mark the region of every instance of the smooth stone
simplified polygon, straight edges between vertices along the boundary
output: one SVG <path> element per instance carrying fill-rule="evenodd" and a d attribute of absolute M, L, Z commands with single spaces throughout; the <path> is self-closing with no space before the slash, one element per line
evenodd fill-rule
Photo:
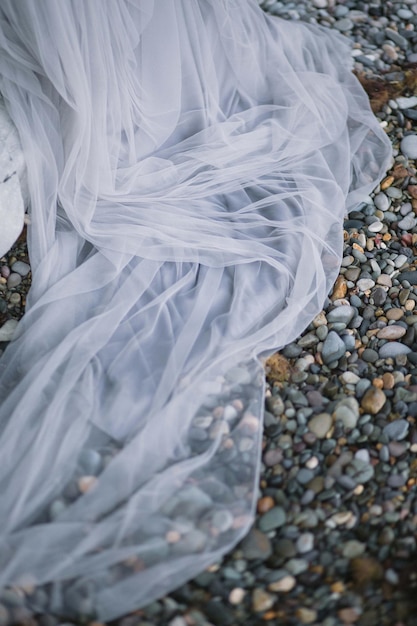
<path fill-rule="evenodd" d="M 385 314 L 387 318 L 388 319 L 392 321 L 397 321 L 401 319 L 404 315 L 404 311 L 402 309 L 398 308 L 393 308 L 388 310 Z"/>
<path fill-rule="evenodd" d="M 381 306 L 385 303 L 387 298 L 387 294 L 386 290 L 382 287 L 376 287 L 373 292 L 372 294 L 374 303 L 376 306 Z"/>
<path fill-rule="evenodd" d="M 346 351 L 346 347 L 343 341 L 335 331 L 330 331 L 328 335 L 323 344 L 322 354 L 323 362 L 326 364 L 339 360 L 343 355 L 344 357 Z"/>
<path fill-rule="evenodd" d="M 27 276 L 31 269 L 30 265 L 22 261 L 16 261 L 11 267 L 12 271 L 18 273 L 20 276 L 25 277 Z"/>
<path fill-rule="evenodd" d="M 252 596 L 252 610 L 256 613 L 262 613 L 267 611 L 274 605 L 276 598 L 275 596 L 267 592 L 262 589 L 258 588 L 253 591 Z"/>
<path fill-rule="evenodd" d="M 272 548 L 271 543 L 267 535 L 266 535 L 257 528 L 252 528 L 243 540 L 240 545 L 244 558 L 248 560 L 258 560 L 256 559 L 264 560 L 268 559 L 272 553 Z"/>
<path fill-rule="evenodd" d="M 374 287 L 375 285 L 375 281 L 369 278 L 362 278 L 357 281 L 357 287 L 358 287 L 360 291 L 364 292 Z"/>
<path fill-rule="evenodd" d="M 22 277 L 17 273 L 11 273 L 7 280 L 7 285 L 9 289 L 15 288 L 16 287 L 21 284 L 22 280 Z"/>
<path fill-rule="evenodd" d="M 384 427 L 383 431 L 386 436 L 390 439 L 394 441 L 400 441 L 406 437 L 409 429 L 410 424 L 407 420 L 403 419 L 398 419 L 391 422 Z"/>
<path fill-rule="evenodd" d="M 332 418 L 330 414 L 326 413 L 320 413 L 311 418 L 308 423 L 308 427 L 311 432 L 319 439 L 324 439 L 330 430 L 332 426 Z"/>
<path fill-rule="evenodd" d="M 368 226 L 368 230 L 373 233 L 377 233 L 381 231 L 382 230 L 384 226 L 382 222 L 378 221 L 377 221 L 375 222 L 374 222 Z"/>
<path fill-rule="evenodd" d="M 342 18 L 335 22 L 334 27 L 335 28 L 341 32 L 345 32 L 350 31 L 353 27 L 354 25 L 352 21 L 348 18 Z"/>
<path fill-rule="evenodd" d="M 338 403 L 335 409 L 333 416 L 335 420 L 340 420 L 343 424 L 345 428 L 349 429 L 353 429 L 356 427 L 359 416 L 359 405 L 356 399 L 352 397 L 348 397 L 350 398 L 345 398 Z"/>
<path fill-rule="evenodd" d="M 371 363 L 375 363 L 378 359 L 379 357 L 378 352 L 371 348 L 367 348 L 363 351 L 362 355 L 362 359 L 366 362 Z"/>
<path fill-rule="evenodd" d="M 417 271 L 404 271 L 399 274 L 397 278 L 401 281 L 407 280 L 411 285 L 416 285 L 417 283 Z"/>
<path fill-rule="evenodd" d="M 364 553 L 366 548 L 365 544 L 359 541 L 355 540 L 349 540 L 344 544 L 343 548 L 342 553 L 344 557 L 350 560 L 356 558 L 360 556 Z"/>
<path fill-rule="evenodd" d="M 387 211 L 390 206 L 390 201 L 386 194 L 382 192 L 376 194 L 373 201 L 375 206 L 381 211 L 385 212 L 386 211 Z"/>
<path fill-rule="evenodd" d="M 407 135 L 401 140 L 400 147 L 402 153 L 409 158 L 413 159 L 417 159 L 417 135 L 411 134 L 413 135 Z"/>
<path fill-rule="evenodd" d="M 298 553 L 303 554 L 310 552 L 314 547 L 314 535 L 308 532 L 306 533 L 302 533 L 297 540 L 296 546 Z"/>
<path fill-rule="evenodd" d="M 398 227 L 402 229 L 403 230 L 409 230 L 413 229 L 416 225 L 417 221 L 414 215 L 409 214 L 399 221 L 398 222 Z"/>
<path fill-rule="evenodd" d="M 355 308 L 349 305 L 342 305 L 337 307 L 336 307 L 327 313 L 327 321 L 330 323 L 342 323 L 347 326 L 353 318 L 355 314 Z"/>
<path fill-rule="evenodd" d="M 386 397 L 383 391 L 375 387 L 370 387 L 366 392 L 361 400 L 361 406 L 364 411 L 373 415 L 377 414 L 381 410 L 384 405 L 386 401 Z"/>
<path fill-rule="evenodd" d="M 391 341 L 383 345 L 379 350 L 379 354 L 380 358 L 385 359 L 390 358 L 394 358 L 400 355 L 409 354 L 412 350 L 407 346 L 395 341 Z"/>
<path fill-rule="evenodd" d="M 303 559 L 292 558 L 286 563 L 285 567 L 290 574 L 296 576 L 304 572 L 309 568 L 309 564 L 307 560 Z"/>
<path fill-rule="evenodd" d="M 286 522 L 286 513 L 284 509 L 280 506 L 276 506 L 263 515 L 262 515 L 259 521 L 259 527 L 262 532 L 268 532 L 274 530 L 283 526 Z"/>
<path fill-rule="evenodd" d="M 18 325 L 18 321 L 14 319 L 10 319 L 5 322 L 0 328 L 0 342 L 6 342 L 11 341 Z"/>
<path fill-rule="evenodd" d="M 382 339 L 394 340 L 398 339 L 402 337 L 406 334 L 406 329 L 402 326 L 397 325 L 393 324 L 394 325 L 388 325 L 380 330 L 379 330 L 377 334 L 377 338 Z"/>

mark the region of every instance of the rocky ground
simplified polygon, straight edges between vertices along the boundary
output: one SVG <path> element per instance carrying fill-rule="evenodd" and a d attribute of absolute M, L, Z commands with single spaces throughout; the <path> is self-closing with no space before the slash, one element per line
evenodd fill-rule
<path fill-rule="evenodd" d="M 339 30 L 352 40 L 355 70 L 370 95 L 374 111 L 393 143 L 394 165 L 380 185 L 346 220 L 344 233 L 345 247 L 340 275 L 322 311 L 299 339 L 266 362 L 267 386 L 263 457 L 256 524 L 242 543 L 222 561 L 170 595 L 117 622 L 117 626 L 257 626 L 263 624 L 334 626 L 417 626 L 417 270 L 417 70 L 417 4 L 412 0 L 402 2 L 313 0 L 287 2 L 263 1 L 263 9 L 285 18 L 317 23 Z M 8 340 L 24 310 L 26 293 L 30 283 L 30 270 L 24 233 L 8 256 L 0 259 L 0 343 Z M 12 613 L 23 623 L 26 616 L 0 596 L 0 624 L 6 623 Z M 49 614 L 36 618 L 41 626 L 54 626 L 62 622 Z"/>

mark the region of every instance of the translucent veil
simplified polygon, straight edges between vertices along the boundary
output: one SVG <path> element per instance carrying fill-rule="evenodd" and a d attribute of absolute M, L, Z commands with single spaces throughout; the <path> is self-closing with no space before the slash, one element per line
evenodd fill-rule
<path fill-rule="evenodd" d="M 0 363 L 0 586 L 21 585 L 27 580 L 48 593 L 27 596 L 33 609 L 113 619 L 173 589 L 227 552 L 249 530 L 256 500 L 262 428 L 263 370 L 257 357 L 291 342 L 319 311 L 339 268 L 342 245 L 342 220 L 346 210 L 371 191 L 390 163 L 389 143 L 370 112 L 365 95 L 350 71 L 350 50 L 343 38 L 320 29 L 266 17 L 253 0 L 0 0 L 0 91 L 19 133 L 27 163 L 31 221 L 28 237 L 33 276 L 26 314 Z"/>

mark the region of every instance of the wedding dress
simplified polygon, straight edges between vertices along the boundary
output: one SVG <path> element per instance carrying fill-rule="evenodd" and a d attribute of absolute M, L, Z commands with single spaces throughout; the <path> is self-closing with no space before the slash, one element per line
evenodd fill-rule
<path fill-rule="evenodd" d="M 20 136 L 27 167 L 31 222 L 28 237 L 33 279 L 25 316 L 0 362 L 0 587 L 22 587 L 30 609 L 111 620 L 166 593 L 220 558 L 244 536 L 253 521 L 259 471 L 264 385 L 260 357 L 294 340 L 321 308 L 341 263 L 343 215 L 372 191 L 390 163 L 389 143 L 369 109 L 366 96 L 350 71 L 350 48 L 343 38 L 326 30 L 265 16 L 254 0 L 0 0 L 0 91 Z"/>

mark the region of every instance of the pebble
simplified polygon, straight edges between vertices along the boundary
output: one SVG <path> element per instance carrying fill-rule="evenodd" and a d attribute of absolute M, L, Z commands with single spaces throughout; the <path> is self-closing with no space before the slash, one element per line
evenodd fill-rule
<path fill-rule="evenodd" d="M 365 544 L 357 540 L 348 540 L 343 546 L 342 553 L 344 557 L 350 560 L 356 558 L 360 556 L 364 553 L 366 548 Z"/>
<path fill-rule="evenodd" d="M 287 593 L 291 591 L 296 585 L 296 578 L 288 574 L 279 580 L 272 583 L 268 586 L 268 589 L 274 592 Z"/>
<path fill-rule="evenodd" d="M 379 355 L 381 359 L 394 358 L 400 355 L 405 355 L 410 353 L 411 349 L 407 346 L 401 343 L 395 341 L 391 341 L 384 344 L 379 350 Z"/>
<path fill-rule="evenodd" d="M 0 328 L 0 342 L 8 342 L 12 339 L 18 324 L 17 320 L 11 319 L 5 322 Z"/>
<path fill-rule="evenodd" d="M 326 413 L 321 413 L 309 419 L 308 426 L 309 430 L 319 439 L 325 438 L 332 426 L 332 418 L 330 414 Z"/>
<path fill-rule="evenodd" d="M 386 402 L 386 398 L 385 394 L 382 390 L 375 387 L 370 387 L 372 388 L 368 389 L 361 400 L 361 406 L 364 411 L 373 415 L 377 414 L 382 408 Z"/>
<path fill-rule="evenodd" d="M 384 427 L 383 431 L 386 436 L 390 439 L 394 441 L 400 441 L 404 439 L 407 435 L 409 430 L 410 425 L 408 421 L 404 419 L 398 419 L 391 422 Z"/>
<path fill-rule="evenodd" d="M 375 286 L 375 281 L 371 279 L 367 278 L 362 278 L 364 279 L 359 279 L 357 282 L 357 286 L 360 291 L 364 292 L 371 289 Z"/>
<path fill-rule="evenodd" d="M 243 540 L 240 545 L 244 558 L 250 560 L 266 560 L 272 555 L 272 547 L 268 536 L 256 528 L 252 528 Z"/>
<path fill-rule="evenodd" d="M 280 506 L 276 506 L 260 517 L 259 523 L 259 527 L 261 531 L 266 532 L 282 527 L 286 522 L 286 513 L 284 509 Z"/>
<path fill-rule="evenodd" d="M 380 339 L 396 340 L 402 337 L 406 334 L 406 330 L 404 327 L 396 325 L 389 325 L 379 330 L 376 336 Z"/>
<path fill-rule="evenodd" d="M 303 554 L 310 552 L 314 546 L 314 535 L 311 533 L 302 533 L 297 540 L 296 546 L 298 553 Z"/>
<path fill-rule="evenodd" d="M 350 31 L 353 27 L 354 25 L 352 21 L 348 18 L 342 18 L 335 23 L 334 27 L 341 32 L 343 32 Z"/>
<path fill-rule="evenodd" d="M 413 215 L 409 214 L 408 213 L 403 219 L 398 222 L 398 227 L 402 229 L 403 230 L 409 230 L 413 229 L 416 225 L 417 221 L 415 217 Z"/>
<path fill-rule="evenodd" d="M 271 608 L 275 602 L 275 596 L 269 593 L 262 589 L 258 588 L 253 591 L 252 596 L 252 608 L 255 613 L 259 613 L 264 612 Z"/>
<path fill-rule="evenodd" d="M 417 159 L 417 135 L 413 134 L 411 135 L 406 135 L 401 141 L 400 148 L 402 153 L 409 158 L 413 159 Z"/>
<path fill-rule="evenodd" d="M 313 609 L 302 607 L 301 607 L 297 609 L 296 614 L 297 618 L 299 619 L 302 624 L 312 624 L 316 621 L 317 617 L 317 611 Z"/>
<path fill-rule="evenodd" d="M 337 361 L 345 354 L 346 350 L 345 345 L 343 341 L 335 331 L 330 331 L 328 335 L 323 344 L 322 354 L 323 362 L 327 364 L 332 362 Z"/>
<path fill-rule="evenodd" d="M 379 193 L 374 196 L 374 203 L 375 205 L 379 210 L 384 212 L 388 210 L 390 206 L 390 201 L 386 194 L 382 192 Z"/>
<path fill-rule="evenodd" d="M 11 268 L 12 272 L 14 272 L 18 274 L 22 277 L 26 277 L 29 273 L 31 268 L 30 269 L 30 265 L 22 261 L 16 261 L 16 262 L 12 264 Z"/>

